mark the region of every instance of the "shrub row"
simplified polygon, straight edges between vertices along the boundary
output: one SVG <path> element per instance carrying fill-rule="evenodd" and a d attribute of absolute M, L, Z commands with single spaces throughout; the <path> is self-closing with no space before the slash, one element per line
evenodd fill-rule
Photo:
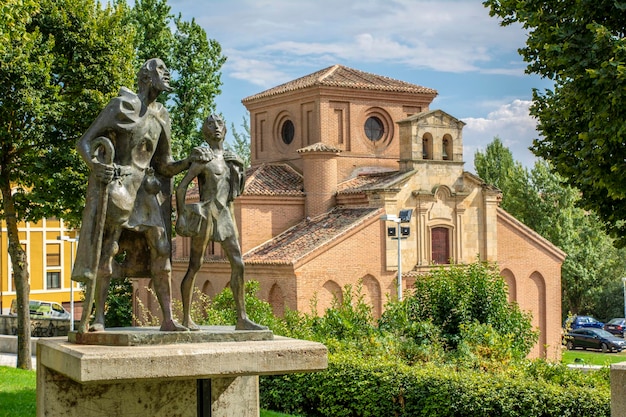
<path fill-rule="evenodd" d="M 444 416 L 501 417 L 610 417 L 610 390 L 607 382 L 583 387 L 572 384 L 561 384 L 537 377 L 518 369 L 510 372 L 491 373 L 429 365 L 411 367 L 397 363 L 382 363 L 378 360 L 369 362 L 346 355 L 330 355 L 328 370 L 318 373 L 263 377 L 261 381 L 261 407 L 309 416 L 349 417 L 354 416 L 417 416 L 440 417 Z M 577 372 L 563 370 L 559 372 Z"/>

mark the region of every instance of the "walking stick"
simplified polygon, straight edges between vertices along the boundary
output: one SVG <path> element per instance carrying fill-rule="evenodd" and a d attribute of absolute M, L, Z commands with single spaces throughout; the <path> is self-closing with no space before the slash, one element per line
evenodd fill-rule
<path fill-rule="evenodd" d="M 105 183 L 99 182 L 99 194 L 98 205 L 96 213 L 96 223 L 94 232 L 95 240 L 95 255 L 92 259 L 91 271 L 94 271 L 94 279 L 90 281 L 86 282 L 85 300 L 78 329 L 78 333 L 86 333 L 89 329 L 89 320 L 91 311 L 95 296 L 95 290 L 98 277 L 99 264 L 101 255 L 103 234 L 105 225 L 110 183 Z M 113 163 L 115 152 L 113 145 L 108 138 L 102 136 L 93 140 L 91 148 L 92 161 L 109 165 Z M 103 151 L 100 155 L 101 160 L 98 160 L 98 149 L 102 147 Z M 92 171 L 91 175 L 95 175 Z"/>

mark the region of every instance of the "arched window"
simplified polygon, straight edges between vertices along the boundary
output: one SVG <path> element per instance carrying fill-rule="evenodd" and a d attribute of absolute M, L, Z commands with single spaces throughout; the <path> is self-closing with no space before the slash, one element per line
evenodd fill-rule
<path fill-rule="evenodd" d="M 432 146 L 433 142 L 432 141 L 432 136 L 427 133 L 423 135 L 422 142 L 422 158 L 425 159 L 432 159 Z"/>
<path fill-rule="evenodd" d="M 446 134 L 443 139 L 442 142 L 442 159 L 445 160 L 453 160 L 453 154 L 452 139 L 450 135 Z"/>
<path fill-rule="evenodd" d="M 436 227 L 431 230 L 431 241 L 432 255 L 431 259 L 434 264 L 450 264 L 450 236 L 449 229 L 445 227 Z"/>

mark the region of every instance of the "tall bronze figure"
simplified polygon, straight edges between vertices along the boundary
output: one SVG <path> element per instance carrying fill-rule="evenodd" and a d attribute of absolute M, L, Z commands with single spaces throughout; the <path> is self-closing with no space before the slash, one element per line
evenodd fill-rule
<path fill-rule="evenodd" d="M 111 100 L 76 144 L 78 151 L 91 170 L 83 219 L 72 280 L 86 283 L 86 296 L 78 332 L 104 330 L 104 306 L 111 278 L 117 276 L 151 277 L 163 316 L 161 331 L 188 330 L 174 321 L 172 315 L 171 284 L 171 178 L 191 166 L 193 159 L 203 159 L 202 149 L 196 149 L 189 158 L 174 162 L 171 153 L 171 131 L 169 114 L 165 107 L 156 100 L 160 93 L 171 90 L 169 70 L 161 59 L 152 58 L 143 65 L 137 76 L 138 94 L 122 87 L 119 96 Z M 89 327 L 89 318 L 94 297 L 96 303 L 94 323 Z"/>
<path fill-rule="evenodd" d="M 263 330 L 268 328 L 251 321 L 246 314 L 244 298 L 244 265 L 232 206 L 234 198 L 241 194 L 244 184 L 244 162 L 235 154 L 223 149 L 226 127 L 220 115 L 210 115 L 203 124 L 202 131 L 205 140 L 209 146 L 209 162 L 204 161 L 204 155 L 194 161 L 176 191 L 176 200 L 178 217 L 175 231 L 184 236 L 191 236 L 191 249 L 189 266 L 181 284 L 183 311 L 183 325 L 196 331 L 198 327 L 190 318 L 190 309 L 195 278 L 203 262 L 203 256 L 209 241 L 219 242 L 227 256 L 231 266 L 231 275 L 230 284 L 234 297 L 237 313 L 236 330 Z M 197 176 L 200 202 L 195 204 L 184 204 L 189 183 Z"/>

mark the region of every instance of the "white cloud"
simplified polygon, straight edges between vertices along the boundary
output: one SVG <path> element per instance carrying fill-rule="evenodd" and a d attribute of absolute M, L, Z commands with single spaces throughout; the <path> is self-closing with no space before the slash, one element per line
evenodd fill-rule
<path fill-rule="evenodd" d="M 536 121 L 529 113 L 529 107 L 532 101 L 516 99 L 509 103 L 503 104 L 492 111 L 484 118 L 466 118 L 462 119 L 466 124 L 463 131 L 464 149 L 464 157 L 469 169 L 473 171 L 473 159 L 476 151 L 483 151 L 496 135 L 501 139 L 504 145 L 511 151 L 514 158 L 530 169 L 537 158 L 527 149 L 532 145 L 532 140 L 538 136 L 536 128 Z"/>
<path fill-rule="evenodd" d="M 243 80 L 262 88 L 269 88 L 286 81 L 290 80 L 291 76 L 278 68 L 273 62 L 262 61 L 255 59 L 244 58 L 232 53 L 228 58 L 226 65 L 230 76 L 236 79 Z"/>
<path fill-rule="evenodd" d="M 259 1 L 255 0 L 235 0 L 211 3 L 211 7 L 203 7 L 184 0 L 172 0 L 174 7 L 185 8 L 197 21 L 206 28 L 208 35 L 218 40 L 231 53 L 252 60 L 275 63 L 274 72 L 285 60 L 284 72 L 298 64 L 294 59 L 308 61 L 322 57 L 330 63 L 354 62 L 402 64 L 412 68 L 451 72 L 485 71 L 490 73 L 522 75 L 520 63 L 508 59 L 502 60 L 503 55 L 514 56 L 522 38 L 520 27 L 500 27 L 498 20 L 489 16 L 488 11 L 480 2 L 474 0 L 450 1 L 383 0 L 355 1 L 317 0 L 313 2 L 286 0 Z"/>

